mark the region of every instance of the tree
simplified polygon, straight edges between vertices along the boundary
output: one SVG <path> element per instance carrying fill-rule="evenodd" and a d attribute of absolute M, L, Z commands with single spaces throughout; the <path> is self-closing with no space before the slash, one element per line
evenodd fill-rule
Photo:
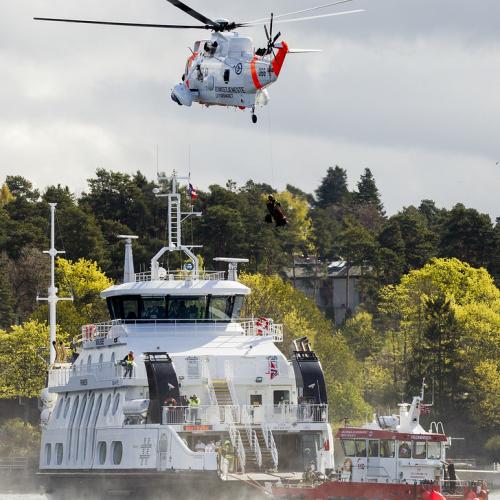
<path fill-rule="evenodd" d="M 11 192 L 7 183 L 4 183 L 1 188 L 0 191 L 0 208 L 2 208 L 9 203 L 15 199 L 14 195 Z"/>
<path fill-rule="evenodd" d="M 384 226 L 378 236 L 379 250 L 377 256 L 377 267 L 381 275 L 380 280 L 381 284 L 385 284 L 396 283 L 401 277 L 405 270 L 405 243 L 403 239 L 399 223 L 395 220 L 388 220 Z"/>
<path fill-rule="evenodd" d="M 348 203 L 350 195 L 348 190 L 347 181 L 347 171 L 336 165 L 335 168 L 329 167 L 326 174 L 316 192 L 317 206 L 322 208 L 326 208 L 330 205 L 343 205 Z"/>
<path fill-rule="evenodd" d="M 355 193 L 354 198 L 357 203 L 363 205 L 371 205 L 377 208 L 381 213 L 383 210 L 383 206 L 380 199 L 380 195 L 377 187 L 372 173 L 369 168 L 365 168 L 364 173 L 361 175 L 360 180 L 357 184 L 358 191 Z"/>
<path fill-rule="evenodd" d="M 48 325 L 34 321 L 29 321 L 21 325 L 13 325 L 10 332 L 0 330 L 0 398 L 15 398 L 19 397 L 28 398 L 38 397 L 40 392 L 44 386 L 47 367 L 49 340 Z"/>
<path fill-rule="evenodd" d="M 346 340 L 351 350 L 359 361 L 363 361 L 367 358 L 379 352 L 383 344 L 383 338 L 373 325 L 373 315 L 365 311 L 359 311 L 352 317 L 348 319 L 342 329 L 342 333 Z"/>
<path fill-rule="evenodd" d="M 440 255 L 447 257 L 455 257 L 474 266 L 482 266 L 487 267 L 490 262 L 495 251 L 493 226 L 489 215 L 485 214 L 480 214 L 476 209 L 468 209 L 462 204 L 457 204 L 449 213 L 444 223 L 442 237 L 439 245 L 440 249 Z"/>
<path fill-rule="evenodd" d="M 14 297 L 11 284 L 8 278 L 7 267 L 7 259 L 0 256 L 0 328 L 8 328 L 13 323 L 15 318 L 14 309 Z"/>

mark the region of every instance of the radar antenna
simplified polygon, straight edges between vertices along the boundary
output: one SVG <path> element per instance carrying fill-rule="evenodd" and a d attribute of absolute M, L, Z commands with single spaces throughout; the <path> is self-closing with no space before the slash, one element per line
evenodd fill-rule
<path fill-rule="evenodd" d="M 155 255 L 151 261 L 151 279 L 156 280 L 160 278 L 160 271 L 159 260 L 165 252 L 172 252 L 179 251 L 185 253 L 191 264 L 185 265 L 185 270 L 191 272 L 191 278 L 195 280 L 199 278 L 199 262 L 198 257 L 191 251 L 195 248 L 201 248 L 201 245 L 182 245 L 182 222 L 191 217 L 199 217 L 203 214 L 192 210 L 189 212 L 182 212 L 181 207 L 181 198 L 180 194 L 177 190 L 179 180 L 185 180 L 190 181 L 190 177 L 179 177 L 174 169 L 172 176 L 168 177 L 163 173 L 158 173 L 158 182 L 167 181 L 171 182 L 171 192 L 163 194 L 159 188 L 152 190 L 157 197 L 166 197 L 168 201 L 168 247 L 164 247 Z"/>

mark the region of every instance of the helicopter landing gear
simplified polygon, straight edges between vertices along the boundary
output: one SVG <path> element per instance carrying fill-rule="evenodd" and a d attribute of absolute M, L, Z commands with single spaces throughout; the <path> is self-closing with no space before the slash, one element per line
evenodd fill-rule
<path fill-rule="evenodd" d="M 255 124 L 256 124 L 258 120 L 257 115 L 255 113 L 255 107 L 252 107 L 252 117 L 251 115 L 252 123 Z"/>

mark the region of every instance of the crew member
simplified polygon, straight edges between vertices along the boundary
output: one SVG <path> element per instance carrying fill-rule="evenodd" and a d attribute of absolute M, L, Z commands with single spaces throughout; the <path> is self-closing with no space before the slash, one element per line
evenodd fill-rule
<path fill-rule="evenodd" d="M 124 364 L 125 369 L 124 378 L 128 377 L 126 376 L 128 375 L 130 379 L 132 376 L 133 367 L 135 358 L 134 355 L 133 351 L 130 351 L 121 362 Z"/>

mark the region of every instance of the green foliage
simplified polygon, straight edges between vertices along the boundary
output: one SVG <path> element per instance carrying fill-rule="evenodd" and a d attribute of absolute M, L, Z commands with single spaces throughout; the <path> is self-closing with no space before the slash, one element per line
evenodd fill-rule
<path fill-rule="evenodd" d="M 355 199 L 356 203 L 367 205 L 371 205 L 375 207 L 380 211 L 384 210 L 380 199 L 380 195 L 373 175 L 369 168 L 365 168 L 365 172 L 361 175 L 360 180 L 357 184 L 358 191 L 355 194 Z"/>
<path fill-rule="evenodd" d="M 350 196 L 347 184 L 347 171 L 337 165 L 335 168 L 329 167 L 325 176 L 322 180 L 320 185 L 316 191 L 317 203 L 318 207 L 325 208 L 330 205 L 342 205 L 348 203 Z"/>
<path fill-rule="evenodd" d="M 491 459 L 495 462 L 500 462 L 500 434 L 496 434 L 487 440 L 484 447 L 488 454 Z"/>
<path fill-rule="evenodd" d="M 30 321 L 21 325 L 14 325 L 9 332 L 0 330 L 0 398 L 8 398 L 23 397 L 28 398 L 37 397 L 44 386 L 47 367 L 46 364 L 48 356 L 49 334 L 47 325 L 34 321 Z"/>
<path fill-rule="evenodd" d="M 0 257 L 0 328 L 8 328 L 14 321 L 15 316 L 14 313 L 14 297 L 11 284 L 8 278 L 7 267 L 7 259 Z"/>
<path fill-rule="evenodd" d="M 358 360 L 362 361 L 371 356 L 379 352 L 383 344 L 383 338 L 373 325 L 373 315 L 364 311 L 360 311 L 348 320 L 342 329 L 342 332 L 347 341 L 350 348 Z"/>
<path fill-rule="evenodd" d="M 11 419 L 0 425 L 0 456 L 5 457 L 35 457 L 39 454 L 40 440 L 40 430 L 38 426 L 34 426 L 19 419 Z"/>

